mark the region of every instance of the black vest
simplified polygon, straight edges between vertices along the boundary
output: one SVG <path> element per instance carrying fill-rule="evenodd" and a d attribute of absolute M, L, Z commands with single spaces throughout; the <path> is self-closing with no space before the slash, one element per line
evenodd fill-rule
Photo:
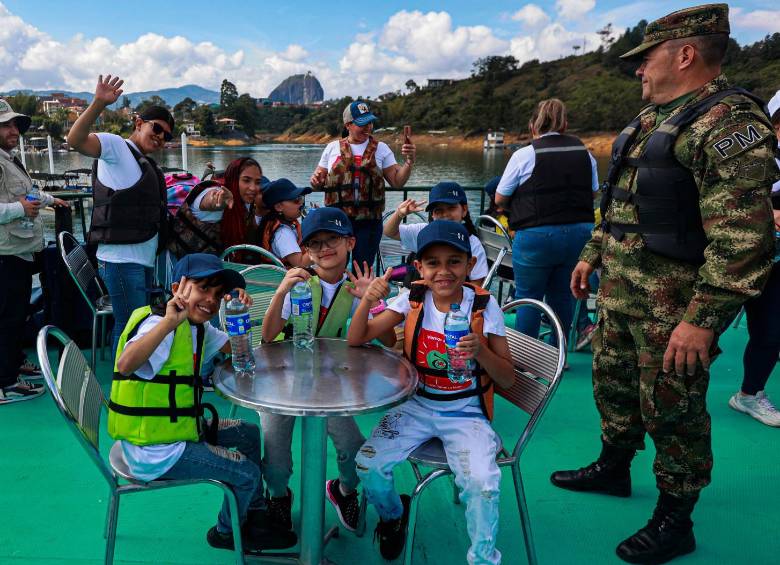
<path fill-rule="evenodd" d="M 695 264 L 703 264 L 707 239 L 702 225 L 698 187 L 691 171 L 681 165 L 674 155 L 674 145 L 681 131 L 726 97 L 737 93 L 757 101 L 760 108 L 764 104 L 743 89 L 733 88 L 718 92 L 692 105 L 664 123 L 651 133 L 639 158 L 628 158 L 627 155 L 640 131 L 640 116 L 632 121 L 616 139 L 613 145 L 610 165 L 601 205 L 603 228 L 619 241 L 623 239 L 626 233 L 639 233 L 643 235 L 647 248 L 658 255 Z M 613 198 L 636 206 L 639 224 L 610 223 L 606 221 L 608 207 Z M 615 186 L 623 169 L 627 167 L 637 167 L 636 192 L 630 192 Z"/>
<path fill-rule="evenodd" d="M 130 244 L 145 242 L 155 235 L 159 235 L 158 251 L 164 247 L 167 234 L 167 196 L 164 176 L 154 160 L 141 154 L 128 144 L 129 149 L 137 161 L 141 170 L 141 177 L 133 186 L 122 190 L 116 190 L 101 183 L 98 179 L 97 168 L 98 160 L 94 160 L 92 168 L 93 205 L 91 225 L 88 237 L 89 243 Z"/>
<path fill-rule="evenodd" d="M 514 191 L 510 202 L 509 227 L 515 230 L 536 226 L 588 222 L 593 223 L 594 219 L 591 160 L 586 148 L 577 137 L 566 135 L 549 135 L 533 140 L 532 144 L 535 154 L 535 164 L 531 176 Z"/>

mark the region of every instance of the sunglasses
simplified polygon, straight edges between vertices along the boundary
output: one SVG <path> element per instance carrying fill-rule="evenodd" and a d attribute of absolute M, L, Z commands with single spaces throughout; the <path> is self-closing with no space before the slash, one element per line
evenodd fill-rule
<path fill-rule="evenodd" d="M 171 141 L 173 137 L 171 133 L 167 131 L 158 123 L 153 121 L 143 120 L 146 123 L 150 123 L 152 126 L 152 130 L 155 135 L 162 135 L 164 140 L 167 142 Z"/>

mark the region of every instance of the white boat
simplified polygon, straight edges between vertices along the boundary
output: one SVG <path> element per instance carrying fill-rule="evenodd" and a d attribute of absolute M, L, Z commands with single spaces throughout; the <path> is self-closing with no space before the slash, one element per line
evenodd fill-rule
<path fill-rule="evenodd" d="M 496 131 L 488 130 L 488 131 L 483 142 L 483 149 L 504 149 L 504 131 Z"/>

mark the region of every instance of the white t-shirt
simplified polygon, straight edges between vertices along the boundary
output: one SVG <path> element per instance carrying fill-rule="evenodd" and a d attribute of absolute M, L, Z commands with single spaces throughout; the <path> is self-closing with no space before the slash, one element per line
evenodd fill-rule
<path fill-rule="evenodd" d="M 535 167 L 535 152 L 533 146 L 530 144 L 517 150 L 511 157 L 507 165 L 497 188 L 497 193 L 506 196 L 511 196 L 518 187 L 529 179 Z M 588 153 L 591 163 L 592 185 L 593 192 L 598 191 L 599 187 L 597 164 L 595 159 L 589 151 Z M 539 137 L 545 137 L 551 135 L 561 135 L 556 132 L 548 132 Z"/>
<path fill-rule="evenodd" d="M 345 273 L 341 280 L 336 283 L 330 283 L 320 279 L 320 284 L 322 291 L 322 296 L 319 317 L 320 324 L 323 321 L 328 309 L 329 309 L 338 288 L 348 278 Z M 292 310 L 290 294 L 288 291 L 283 303 L 281 317 L 285 321 L 289 319 Z M 349 316 L 352 317 L 360 301 L 356 296 L 353 300 Z"/>
<path fill-rule="evenodd" d="M 435 306 L 431 292 L 426 292 L 423 308 L 424 314 L 418 338 L 416 364 L 446 370 L 447 365 L 444 335 L 444 324 L 446 313 L 439 311 Z M 462 411 L 480 413 L 481 409 L 478 396 L 470 397 L 448 402 L 428 399 L 418 395 L 415 399 L 429 408 L 441 412 Z M 483 332 L 485 336 L 489 334 L 505 337 L 505 328 L 503 314 L 495 298 L 491 296 L 483 315 L 484 319 Z M 453 383 L 446 377 L 427 377 L 427 389 L 437 394 L 452 394 L 475 388 L 478 380 L 474 379 L 469 383 L 459 384 Z M 388 303 L 387 308 L 405 316 L 410 312 L 409 293 L 403 293 Z M 463 297 L 459 307 L 470 316 L 475 294 L 473 290 L 463 286 Z"/>
<path fill-rule="evenodd" d="M 486 257 L 485 251 L 479 239 L 471 234 L 469 239 L 470 243 L 472 256 L 476 258 L 476 263 L 469 276 L 470 280 L 474 280 L 481 279 L 487 276 L 489 270 Z M 418 234 L 429 224 L 421 223 L 416 223 L 412 224 L 400 224 L 399 229 L 400 239 L 402 246 L 406 251 L 413 252 L 417 252 L 417 240 Z"/>
<path fill-rule="evenodd" d="M 340 145 L 340 140 L 336 140 L 329 143 L 324 150 L 321 156 L 318 166 L 330 170 L 341 156 Z M 380 169 L 383 170 L 395 165 L 397 162 L 393 153 L 389 146 L 383 142 L 379 142 L 375 154 L 375 160 Z M 359 145 L 350 144 L 351 149 L 354 157 L 362 157 L 363 154 L 368 144 L 367 140 Z"/>
<path fill-rule="evenodd" d="M 289 255 L 296 253 L 300 253 L 301 249 L 298 243 L 297 236 L 297 232 L 290 226 L 285 224 L 281 224 L 274 234 L 271 243 L 271 252 L 278 258 L 283 259 Z"/>
<path fill-rule="evenodd" d="M 154 480 L 165 474 L 178 461 L 186 446 L 186 442 L 182 441 L 173 443 L 143 446 L 138 446 L 122 439 L 121 443 L 125 459 L 132 475 L 140 480 L 149 481 Z M 170 332 L 163 340 L 147 361 L 135 371 L 135 375 L 144 379 L 151 380 L 160 370 L 169 357 L 173 342 L 174 332 Z M 227 334 L 208 323 L 203 324 L 205 330 L 202 357 L 202 366 L 211 360 L 228 340 Z M 161 321 L 162 317 L 155 315 L 151 315 L 139 325 L 136 335 L 127 343 L 133 343 L 149 332 Z M 197 342 L 197 327 L 191 326 L 193 345 Z"/>
<path fill-rule="evenodd" d="M 97 171 L 98 180 L 106 186 L 118 191 L 132 187 L 141 177 L 141 168 L 127 144 L 131 144 L 137 151 L 138 149 L 133 142 L 111 133 L 97 133 L 101 148 L 98 160 Z M 113 263 L 131 263 L 138 264 L 148 267 L 153 267 L 158 243 L 158 235 L 156 235 L 144 242 L 133 244 L 115 244 L 99 243 L 97 251 L 97 259 Z"/>
<path fill-rule="evenodd" d="M 222 189 L 218 187 L 213 187 L 205 190 L 195 198 L 192 204 L 191 209 L 195 217 L 199 220 L 206 223 L 217 223 L 221 221 L 224 211 L 225 210 L 201 210 L 200 205 L 205 196 L 212 192 L 221 191 Z"/>

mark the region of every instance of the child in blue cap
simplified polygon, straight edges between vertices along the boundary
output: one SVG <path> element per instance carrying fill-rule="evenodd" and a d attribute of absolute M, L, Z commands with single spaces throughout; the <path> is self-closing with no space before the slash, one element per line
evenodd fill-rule
<path fill-rule="evenodd" d="M 244 291 L 245 281 L 238 272 L 224 268 L 220 259 L 212 254 L 191 254 L 183 257 L 174 269 L 173 297 L 162 307 L 145 306 L 134 310 L 119 339 L 109 404 L 108 434 L 120 441 L 125 462 L 135 478 L 145 481 L 160 479 L 216 479 L 229 484 L 237 498 L 244 548 L 249 552 L 290 547 L 298 541 L 293 533 L 282 535 L 268 527 L 261 484 L 259 431 L 257 426 L 237 420 L 218 419 L 212 406 L 201 402 L 203 390 L 199 373 L 202 366 L 220 351 L 231 353 L 228 335 L 207 323 L 218 313 L 221 300 L 229 300 L 231 293 L 237 293 L 239 300 L 248 306 L 253 301 Z M 233 538 L 228 503 L 224 500 L 216 525 L 207 532 L 207 543 L 216 548 L 233 549 Z M 203 420 L 205 407 L 211 412 L 211 420 Z"/>
<path fill-rule="evenodd" d="M 436 220 L 449 220 L 463 224 L 469 234 L 469 241 L 471 248 L 471 255 L 475 258 L 476 262 L 469 276 L 469 281 L 476 284 L 481 284 L 489 271 L 485 251 L 477 236 L 477 232 L 469 214 L 468 205 L 466 194 L 462 187 L 456 182 L 440 182 L 430 190 L 428 204 L 425 210 L 429 212 L 428 222 Z M 403 247 L 407 252 L 417 252 L 417 236 L 426 225 L 422 223 L 410 224 L 402 224 L 403 219 L 412 213 L 422 211 L 425 201 L 417 201 L 413 199 L 407 199 L 399 204 L 395 212 L 389 216 L 384 225 L 383 232 L 385 236 L 401 241 Z"/>
<path fill-rule="evenodd" d="M 393 328 L 397 324 L 404 322 L 404 356 L 415 365 L 419 375 L 417 394 L 399 407 L 387 413 L 356 456 L 357 471 L 368 499 L 375 507 L 380 518 L 376 531 L 381 554 L 386 559 L 395 559 L 403 550 L 410 499 L 394 490 L 392 470 L 416 448 L 434 438 L 440 439 L 466 509 L 467 529 L 472 542 L 467 555 L 468 563 L 499 564 L 502 556 L 495 546 L 498 524 L 500 472 L 495 461 L 499 441 L 490 423 L 493 412 L 493 384 L 507 389 L 514 381 L 514 372 L 505 332 L 503 314 L 494 297 L 485 289 L 466 281 L 476 262 L 471 253 L 469 234 L 462 224 L 438 219 L 419 231 L 415 265 L 423 279 L 412 284 L 410 292 L 401 294 L 381 313 L 369 320 L 368 313 L 375 303 L 388 295 L 390 270 L 369 285 L 354 315 L 348 334 L 349 345 L 358 346 Z M 444 326 L 446 314 L 456 306 L 470 317 L 470 333 L 459 339 L 456 349 L 477 362 L 472 377 L 464 382 L 448 378 Z"/>
<path fill-rule="evenodd" d="M 310 187 L 296 187 L 289 179 L 281 178 L 271 182 L 262 189 L 262 200 L 267 211 L 259 221 L 258 232 L 260 246 L 271 252 L 283 262 L 288 268 L 295 267 L 308 267 L 311 263 L 310 256 L 300 248 L 301 238 L 301 229 L 299 220 L 304 202 L 304 196 L 312 191 Z"/>
<path fill-rule="evenodd" d="M 373 271 L 365 262 L 362 269 L 354 262 L 355 276 L 346 269 L 350 253 L 355 244 L 351 222 L 345 213 L 337 208 L 326 207 L 311 210 L 302 222 L 302 246 L 315 263 L 312 269 L 295 268 L 288 271 L 273 297 L 263 320 L 262 333 L 264 342 L 272 342 L 283 329 L 291 315 L 290 291 L 296 283 L 304 282 L 311 287 L 315 325 L 314 334 L 320 337 L 346 337 L 347 323 L 365 290 L 373 279 Z M 269 511 L 273 523 L 278 527 L 288 530 L 292 528 L 291 514 L 292 494 L 288 486 L 292 470 L 291 442 L 295 417 L 262 412 L 261 420 L 264 437 L 263 473 L 269 492 Z M 326 496 L 333 505 L 344 527 L 355 532 L 359 519 L 359 503 L 356 489 L 359 481 L 355 469 L 355 455 L 365 439 L 352 417 L 328 418 L 328 432 L 338 453 L 339 478 L 326 482 Z M 391 346 L 395 336 L 391 331 L 387 341 Z"/>

